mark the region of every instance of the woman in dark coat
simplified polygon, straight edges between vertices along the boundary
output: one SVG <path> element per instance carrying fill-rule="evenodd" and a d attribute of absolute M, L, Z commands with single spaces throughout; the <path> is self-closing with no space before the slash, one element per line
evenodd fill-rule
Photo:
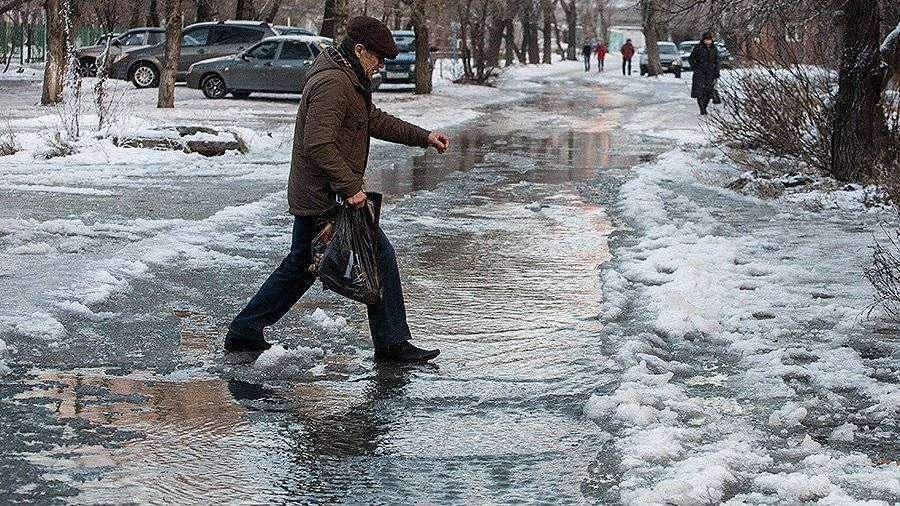
<path fill-rule="evenodd" d="M 715 91 L 715 84 L 720 75 L 720 65 L 718 51 L 713 42 L 713 36 L 711 32 L 706 32 L 702 38 L 702 42 L 694 47 L 689 58 L 691 68 L 693 72 L 691 97 L 697 99 L 701 115 L 707 115 L 707 107 Z"/>

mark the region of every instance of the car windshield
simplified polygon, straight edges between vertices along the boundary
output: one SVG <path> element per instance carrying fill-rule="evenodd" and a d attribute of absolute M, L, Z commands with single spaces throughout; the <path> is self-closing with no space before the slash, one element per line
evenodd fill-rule
<path fill-rule="evenodd" d="M 413 52 L 414 50 L 415 39 L 407 36 L 401 37 L 395 37 L 395 43 L 399 52 L 402 53 L 409 52 Z"/>
<path fill-rule="evenodd" d="M 134 32 L 124 35 L 120 40 L 121 45 L 126 46 L 138 46 L 146 44 L 146 32 Z"/>
<path fill-rule="evenodd" d="M 680 50 L 685 52 L 689 52 L 693 50 L 697 43 L 695 42 L 682 42 L 679 46 Z"/>
<path fill-rule="evenodd" d="M 678 54 L 678 49 L 674 44 L 670 43 L 666 44 L 660 43 L 658 46 L 660 54 Z"/>

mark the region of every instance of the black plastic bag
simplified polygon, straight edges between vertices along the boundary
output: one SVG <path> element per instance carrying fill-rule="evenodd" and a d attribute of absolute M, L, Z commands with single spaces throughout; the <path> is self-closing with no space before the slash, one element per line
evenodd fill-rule
<path fill-rule="evenodd" d="M 721 97 L 719 93 L 715 87 L 713 87 L 711 91 L 711 95 L 712 103 L 717 105 L 722 103 L 722 101 Z"/>
<path fill-rule="evenodd" d="M 379 219 L 382 197 L 379 193 L 367 193 L 367 201 L 361 209 L 355 209 L 343 204 L 338 210 L 331 223 L 326 223 L 313 240 L 314 271 L 325 288 L 349 298 L 368 305 L 379 303 L 382 299 L 382 286 L 378 268 Z"/>

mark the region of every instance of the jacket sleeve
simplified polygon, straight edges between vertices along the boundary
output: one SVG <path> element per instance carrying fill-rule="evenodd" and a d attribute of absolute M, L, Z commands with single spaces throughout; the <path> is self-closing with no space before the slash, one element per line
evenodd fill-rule
<path fill-rule="evenodd" d="M 692 69 L 696 72 L 697 68 L 698 52 L 699 44 L 695 45 L 690 54 L 688 59 L 690 65 Z"/>
<path fill-rule="evenodd" d="M 429 132 L 420 127 L 399 119 L 385 112 L 372 105 L 369 119 L 371 136 L 378 139 L 407 145 L 427 148 L 429 146 L 428 139 Z"/>
<path fill-rule="evenodd" d="M 346 198 L 350 197 L 362 190 L 363 183 L 362 177 L 354 173 L 341 154 L 336 143 L 341 127 L 344 122 L 348 107 L 345 86 L 337 77 L 323 75 L 321 79 L 309 86 L 303 91 L 308 95 L 303 137 L 302 141 L 308 156 L 314 164 L 323 170 L 328 180 L 331 190 Z"/>

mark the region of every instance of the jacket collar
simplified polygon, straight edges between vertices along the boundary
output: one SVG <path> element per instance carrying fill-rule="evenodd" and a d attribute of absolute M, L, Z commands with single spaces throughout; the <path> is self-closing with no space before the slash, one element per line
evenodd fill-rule
<path fill-rule="evenodd" d="M 363 91 L 366 91 L 364 86 L 350 64 L 340 53 L 335 47 L 327 47 L 323 53 L 324 57 L 324 62 L 327 66 L 323 68 L 340 68 L 349 77 L 353 86 Z"/>

